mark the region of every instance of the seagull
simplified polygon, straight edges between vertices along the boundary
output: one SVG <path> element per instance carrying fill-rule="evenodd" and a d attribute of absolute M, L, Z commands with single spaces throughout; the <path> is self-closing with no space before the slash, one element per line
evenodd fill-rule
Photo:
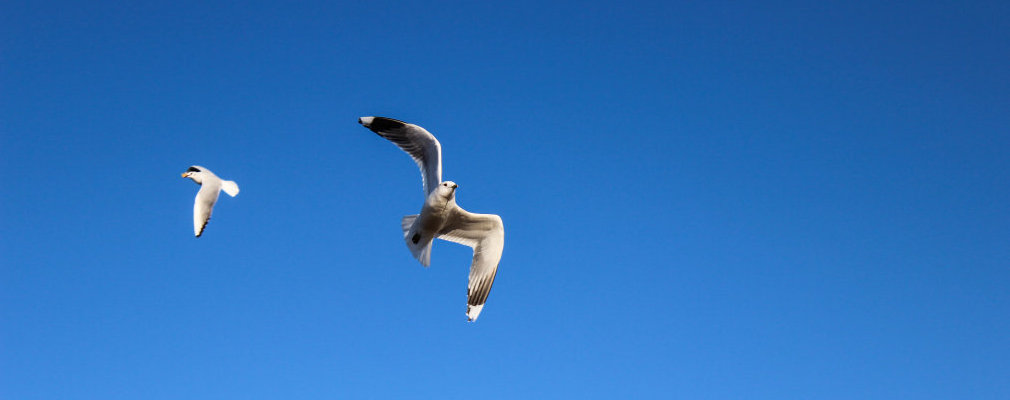
<path fill-rule="evenodd" d="M 425 201 L 419 214 L 402 217 L 401 226 L 407 247 L 423 266 L 429 266 L 433 239 L 438 238 L 473 248 L 473 257 L 469 273 L 467 311 L 468 321 L 475 321 L 485 304 L 495 277 L 504 246 L 504 230 L 502 220 L 498 215 L 470 213 L 457 205 L 455 195 L 458 185 L 453 181 L 441 181 L 441 146 L 437 139 L 422 127 L 389 118 L 368 116 L 359 118 L 360 124 L 395 144 L 413 158 L 421 170 Z"/>
<path fill-rule="evenodd" d="M 239 193 L 239 187 L 234 181 L 222 180 L 207 168 L 200 166 L 190 166 L 186 172 L 182 173 L 182 178 L 189 178 L 202 186 L 196 196 L 194 206 L 194 233 L 197 238 L 201 236 L 211 216 L 212 210 L 217 200 L 221 190 L 225 191 L 229 196 L 234 197 Z"/>

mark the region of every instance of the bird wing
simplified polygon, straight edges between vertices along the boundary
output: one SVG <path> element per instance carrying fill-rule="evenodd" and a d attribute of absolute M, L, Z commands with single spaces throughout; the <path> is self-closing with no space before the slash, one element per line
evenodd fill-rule
<path fill-rule="evenodd" d="M 363 125 L 384 138 L 394 143 L 401 149 L 410 155 L 420 168 L 423 182 L 423 189 L 426 197 L 441 181 L 441 147 L 437 139 L 430 133 L 420 126 L 389 118 L 381 117 L 364 117 L 359 120 Z"/>
<path fill-rule="evenodd" d="M 220 183 L 209 182 L 205 181 L 202 185 L 196 196 L 194 206 L 194 232 L 196 237 L 200 237 L 202 234 L 211 216 L 213 207 L 217 200 L 220 190 Z"/>
<path fill-rule="evenodd" d="M 439 232 L 438 238 L 468 246 L 473 248 L 473 258 L 469 274 L 467 312 L 468 320 L 473 321 L 477 319 L 487 299 L 492 285 L 494 281 L 504 245 L 504 230 L 502 220 L 498 215 L 486 214 L 474 214 L 457 207 L 456 211 L 451 215 L 445 228 Z"/>

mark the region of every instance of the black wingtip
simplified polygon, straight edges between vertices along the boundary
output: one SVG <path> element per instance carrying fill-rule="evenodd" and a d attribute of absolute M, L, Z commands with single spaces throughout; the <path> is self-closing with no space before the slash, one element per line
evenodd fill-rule
<path fill-rule="evenodd" d="M 406 123 L 402 121 L 390 118 L 382 117 L 374 117 L 374 118 L 368 128 L 376 132 L 392 130 L 400 128 L 406 125 Z M 361 122 L 359 117 L 359 123 Z"/>

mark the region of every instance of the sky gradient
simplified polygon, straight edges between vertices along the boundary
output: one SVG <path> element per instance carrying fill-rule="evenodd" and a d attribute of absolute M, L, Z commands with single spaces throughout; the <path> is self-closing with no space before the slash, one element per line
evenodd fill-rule
<path fill-rule="evenodd" d="M 676 2 L 512 2 L 500 4 L 411 2 L 63 2 L 14 0 L 0 4 L 0 298 L 0 399 L 662 398 L 709 399 L 1007 399 L 1010 393 L 1010 2 L 692 4 Z M 467 211 L 501 215 L 507 241 L 494 287 L 477 323 L 466 323 L 465 294 L 470 248 L 436 241 L 428 270 L 412 259 L 401 238 L 399 219 L 421 209 L 421 174 L 405 153 L 355 122 L 370 114 L 421 124 L 441 141 L 444 179 L 458 182 L 457 202 Z M 202 238 L 192 236 L 192 205 L 198 186 L 178 175 L 196 163 L 241 186 L 238 198 L 221 197 Z"/>

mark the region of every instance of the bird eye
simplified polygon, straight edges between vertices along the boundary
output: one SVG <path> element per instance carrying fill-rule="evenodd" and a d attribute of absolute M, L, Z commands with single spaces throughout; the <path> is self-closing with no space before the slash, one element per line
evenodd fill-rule
<path fill-rule="evenodd" d="M 200 172 L 200 170 L 195 167 L 191 167 L 186 171 L 189 172 Z"/>

